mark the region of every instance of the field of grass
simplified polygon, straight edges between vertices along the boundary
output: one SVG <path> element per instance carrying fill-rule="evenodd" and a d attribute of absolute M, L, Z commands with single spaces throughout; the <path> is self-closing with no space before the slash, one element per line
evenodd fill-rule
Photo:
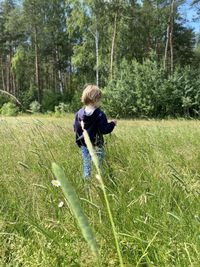
<path fill-rule="evenodd" d="M 68 114 L 66 118 L 38 117 L 32 117 L 0 118 L 0 266 L 11 267 L 33 267 L 37 266 L 46 267 L 68 266 L 73 267 L 97 267 L 96 262 L 88 246 L 83 237 L 75 219 L 60 188 L 52 186 L 51 182 L 54 178 L 50 165 L 55 162 L 62 167 L 80 199 L 82 207 L 87 215 L 98 243 L 100 250 L 102 266 L 115 267 L 119 266 L 115 244 L 102 193 L 94 174 L 90 186 L 92 199 L 88 199 L 85 187 L 85 183 L 82 178 L 82 168 L 80 150 L 75 146 L 72 126 L 73 116 Z M 117 231 L 125 267 L 144 266 L 164 266 L 195 267 L 200 266 L 200 121 L 175 120 L 171 121 L 137 121 L 121 120 L 113 134 L 106 137 L 103 176 Z M 57 207 L 61 201 L 65 202 L 62 207 Z"/>

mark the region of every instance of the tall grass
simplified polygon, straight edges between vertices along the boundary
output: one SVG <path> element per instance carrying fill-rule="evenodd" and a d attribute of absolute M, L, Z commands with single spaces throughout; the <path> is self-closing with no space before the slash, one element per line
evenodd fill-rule
<path fill-rule="evenodd" d="M 80 202 L 76 194 L 74 189 L 71 185 L 62 168 L 60 167 L 55 163 L 53 163 L 52 166 L 53 172 L 57 179 L 59 179 L 55 182 L 60 182 L 60 184 L 67 199 L 70 205 L 71 209 L 77 220 L 83 235 L 86 240 L 90 246 L 91 249 L 94 254 L 97 258 L 98 260 L 99 256 L 98 247 L 93 233 L 88 221 L 88 220 L 82 208 L 81 207 Z"/>
<path fill-rule="evenodd" d="M 104 197 L 109 218 L 111 224 L 112 230 L 114 236 L 115 242 L 120 264 L 120 267 L 122 267 L 124 266 L 122 257 L 118 240 L 118 238 L 114 221 L 107 195 L 104 182 L 102 176 L 99 163 L 98 158 L 93 147 L 88 134 L 87 132 L 88 131 L 84 129 L 84 122 L 82 126 L 83 130 L 83 133 L 84 139 L 90 154 L 93 162 L 95 166 L 97 172 L 96 177 L 100 185 L 103 192 Z"/>
<path fill-rule="evenodd" d="M 67 120 L 63 119 L 36 117 L 0 118 L 0 266 L 91 266 L 95 266 L 96 262 L 81 234 L 74 217 L 64 199 L 60 189 L 52 186 L 51 182 L 54 178 L 51 168 L 51 162 L 55 161 L 62 166 L 67 177 L 81 200 L 81 205 L 87 216 L 95 234 L 102 258 L 102 266 L 119 266 L 119 261 L 111 228 L 102 191 L 96 180 L 94 170 L 91 188 L 92 192 L 92 202 L 87 199 L 82 177 L 82 168 L 80 150 L 74 145 L 74 136 L 72 128 L 72 120 L 73 116 L 69 115 Z M 130 121 L 120 121 L 115 133 L 106 138 L 105 150 L 104 181 L 125 266 L 200 266 L 200 239 L 199 235 L 200 219 L 199 204 L 200 182 L 199 178 L 200 168 L 200 152 L 198 148 L 200 141 L 200 121 Z M 59 209 L 58 205 L 62 200 L 65 205 Z"/>

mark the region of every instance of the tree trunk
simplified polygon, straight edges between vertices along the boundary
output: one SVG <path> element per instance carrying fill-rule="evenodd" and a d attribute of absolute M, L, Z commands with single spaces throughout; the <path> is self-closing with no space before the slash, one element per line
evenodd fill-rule
<path fill-rule="evenodd" d="M 172 39 L 173 33 L 174 13 L 174 4 L 175 0 L 171 0 L 170 10 L 170 14 L 168 22 L 167 33 L 167 37 L 165 49 L 164 66 L 165 69 L 167 65 L 167 61 L 168 47 L 170 47 L 170 58 L 171 74 L 173 71 L 173 44 Z"/>
<path fill-rule="evenodd" d="M 9 55 L 7 55 L 6 66 L 6 91 L 10 93 L 11 90 L 10 85 L 10 60 Z"/>
<path fill-rule="evenodd" d="M 35 42 L 34 46 L 35 50 L 35 79 L 37 80 L 35 80 L 38 92 L 38 101 L 41 105 L 42 99 L 42 93 L 40 83 L 40 76 L 39 63 L 39 59 L 38 42 L 38 37 L 37 28 L 35 25 L 34 34 L 34 42 Z"/>
<path fill-rule="evenodd" d="M 95 33 L 93 32 L 89 29 L 90 34 L 91 33 L 95 40 L 95 46 L 96 62 L 96 85 L 99 86 L 99 39 L 98 24 L 98 18 L 96 14 L 96 28 Z"/>
<path fill-rule="evenodd" d="M 99 35 L 98 30 L 96 27 L 95 38 L 96 54 L 96 85 L 99 86 Z"/>
<path fill-rule="evenodd" d="M 14 96 L 17 96 L 16 84 L 15 73 L 14 75 L 13 71 L 11 71 L 12 81 L 12 92 Z"/>
<path fill-rule="evenodd" d="M 165 49 L 164 63 L 164 67 L 166 70 L 167 61 L 167 57 L 168 51 L 169 41 L 170 27 L 170 21 L 168 22 L 167 33 L 167 37 Z"/>
<path fill-rule="evenodd" d="M 71 92 L 72 90 L 72 85 L 71 87 L 72 83 L 72 59 L 70 55 L 70 58 L 69 63 L 70 61 L 69 66 L 69 72 L 68 83 L 68 87 L 70 90 Z"/>
<path fill-rule="evenodd" d="M 117 18 L 117 13 L 115 13 L 114 23 L 114 27 L 112 39 L 111 51 L 110 66 L 110 77 L 112 81 L 113 70 L 113 66 L 114 50 L 115 44 L 116 34 Z"/>
<path fill-rule="evenodd" d="M 173 36 L 174 20 L 174 2 L 176 1 L 172 0 L 171 9 L 171 18 L 170 33 L 170 54 L 171 58 L 170 62 L 171 64 L 170 63 L 171 67 L 171 73 L 173 73 L 174 66 L 173 51 Z"/>
<path fill-rule="evenodd" d="M 54 90 L 55 93 L 59 92 L 58 91 L 58 81 L 59 83 L 58 78 L 57 64 L 56 53 L 56 52 L 54 52 L 53 55 L 53 62 L 52 75 L 52 79 L 53 77 L 52 83 Z"/>
<path fill-rule="evenodd" d="M 55 51 L 56 57 L 56 62 L 58 73 L 59 87 L 59 89 L 62 96 L 63 94 L 63 86 L 62 75 L 60 69 L 60 62 L 58 48 L 56 48 L 56 53 Z"/>
<path fill-rule="evenodd" d="M 6 90 L 5 77 L 4 71 L 3 58 L 1 58 L 1 62 L 2 70 L 1 68 L 2 82 L 2 87 L 5 92 Z"/>
<path fill-rule="evenodd" d="M 15 94 L 15 80 L 14 75 L 12 69 L 12 61 L 13 51 L 12 46 L 10 43 L 9 50 L 9 60 L 8 64 L 9 72 L 9 92 L 13 94 L 14 96 Z"/>

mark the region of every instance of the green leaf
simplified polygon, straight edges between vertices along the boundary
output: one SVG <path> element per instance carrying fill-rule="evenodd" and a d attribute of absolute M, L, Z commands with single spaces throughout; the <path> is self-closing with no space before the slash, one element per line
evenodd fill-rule
<path fill-rule="evenodd" d="M 77 220 L 79 226 L 85 239 L 88 243 L 92 251 L 97 258 L 98 256 L 98 247 L 95 238 L 88 220 L 80 204 L 80 202 L 72 186 L 66 177 L 64 172 L 62 168 L 59 167 L 56 163 L 52 163 L 52 169 L 54 174 L 59 181 L 60 181 L 62 190 L 63 190 L 64 194 L 68 201 L 72 212 Z"/>

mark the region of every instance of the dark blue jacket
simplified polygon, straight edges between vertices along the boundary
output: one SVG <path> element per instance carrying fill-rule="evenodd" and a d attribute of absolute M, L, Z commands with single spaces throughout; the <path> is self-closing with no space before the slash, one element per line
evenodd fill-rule
<path fill-rule="evenodd" d="M 98 146 L 102 146 L 104 142 L 103 138 L 103 134 L 107 134 L 112 132 L 115 126 L 115 123 L 113 122 L 108 123 L 105 113 L 98 108 L 94 110 L 93 114 L 91 115 L 86 115 L 85 110 L 86 109 L 82 108 L 75 114 L 74 130 L 76 135 L 76 142 L 79 147 L 82 146 L 86 146 L 83 136 L 83 133 L 80 122 L 83 121 L 84 123 L 84 127 L 87 131 L 91 141 L 93 145 Z"/>

